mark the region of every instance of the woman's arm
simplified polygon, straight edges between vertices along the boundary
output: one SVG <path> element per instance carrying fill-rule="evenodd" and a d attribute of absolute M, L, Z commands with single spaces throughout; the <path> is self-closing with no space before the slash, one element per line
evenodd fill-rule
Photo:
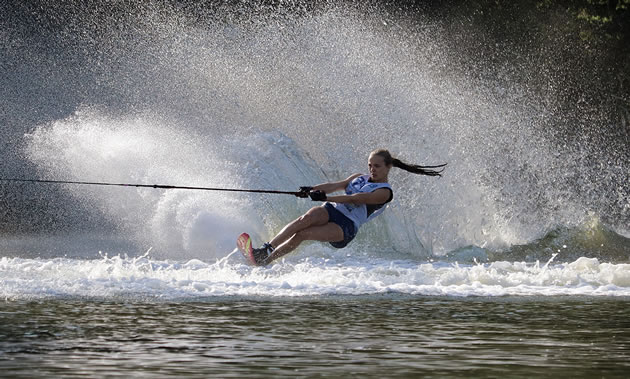
<path fill-rule="evenodd" d="M 347 195 L 327 196 L 326 200 L 333 202 L 340 203 L 365 204 L 382 204 L 386 203 L 391 199 L 392 193 L 391 189 L 385 188 L 381 188 L 372 192 L 366 193 L 359 193 L 351 195 Z"/>
<path fill-rule="evenodd" d="M 362 174 L 354 174 L 344 180 L 336 182 L 332 182 L 320 184 L 313 187 L 313 190 L 317 190 L 325 192 L 326 194 L 331 193 L 338 191 L 344 190 L 350 182 Z"/>

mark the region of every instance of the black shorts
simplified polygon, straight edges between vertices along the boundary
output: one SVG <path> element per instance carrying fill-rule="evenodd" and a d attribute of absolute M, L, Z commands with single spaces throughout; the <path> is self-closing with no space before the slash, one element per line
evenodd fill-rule
<path fill-rule="evenodd" d="M 354 222 L 347 217 L 342 213 L 335 208 L 331 203 L 327 202 L 324 206 L 328 213 L 329 219 L 328 221 L 340 226 L 343 232 L 344 238 L 342 241 L 330 242 L 331 245 L 336 248 L 343 248 L 354 239 L 357 233 L 357 229 L 355 226 Z"/>

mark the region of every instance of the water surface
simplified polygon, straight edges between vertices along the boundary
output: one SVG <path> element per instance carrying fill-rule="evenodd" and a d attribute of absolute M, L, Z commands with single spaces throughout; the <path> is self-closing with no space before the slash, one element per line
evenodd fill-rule
<path fill-rule="evenodd" d="M 161 302 L 124 299 L 117 300 L 81 299 L 74 298 L 30 301 L 8 301 L 0 304 L 0 365 L 4 374 L 15 377 L 86 376 L 114 376 L 161 377 L 175 375 L 190 377 L 241 377 L 355 375 L 374 377 L 443 376 L 588 377 L 625 377 L 630 365 L 630 311 L 628 298 L 558 297 L 537 297 L 463 298 L 396 295 L 334 296 L 296 299 L 227 297 Z"/>

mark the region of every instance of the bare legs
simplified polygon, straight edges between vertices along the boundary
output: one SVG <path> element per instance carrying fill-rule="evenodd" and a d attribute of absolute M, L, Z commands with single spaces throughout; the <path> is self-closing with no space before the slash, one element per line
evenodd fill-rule
<path fill-rule="evenodd" d="M 342 229 L 336 224 L 328 222 L 329 218 L 327 210 L 322 206 L 311 208 L 308 212 L 301 216 L 284 227 L 270 242 L 275 249 L 271 256 L 267 260 L 268 263 L 291 252 L 302 242 L 306 240 L 313 240 L 325 242 L 329 242 L 342 241 L 344 237 Z"/>

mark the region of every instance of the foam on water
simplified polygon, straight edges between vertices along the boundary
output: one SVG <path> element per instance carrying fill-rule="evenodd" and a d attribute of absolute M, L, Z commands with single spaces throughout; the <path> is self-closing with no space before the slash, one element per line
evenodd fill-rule
<path fill-rule="evenodd" d="M 592 296 L 630 296 L 630 264 L 617 264 L 601 263 L 596 259 L 581 258 L 571 263 L 547 264 L 501 261 L 485 264 L 463 265 L 455 263 L 433 263 L 404 260 L 389 261 L 372 259 L 369 263 L 355 257 L 337 257 L 331 254 L 322 254 L 316 258 L 284 260 L 267 268 L 248 267 L 237 253 L 211 263 L 198 260 L 180 261 L 156 260 L 146 255 L 134 258 L 116 256 L 90 260 L 58 258 L 47 260 L 40 259 L 0 258 L 0 299 L 29 299 L 67 297 L 152 299 L 165 300 L 214 296 L 267 296 L 360 295 L 391 293 L 419 295 L 474 296 L 503 296 L 507 295 L 528 296 L 581 295 Z"/>
<path fill-rule="evenodd" d="M 266 132 L 251 135 L 246 138 L 230 136 L 199 136 L 175 131 L 149 116 L 118 119 L 109 117 L 96 110 L 82 109 L 69 118 L 38 129 L 29 136 L 29 156 L 40 168 L 45 176 L 60 178 L 83 178 L 88 181 L 107 181 L 119 183 L 172 184 L 184 183 L 188 185 L 233 188 L 278 189 L 280 182 L 285 190 L 295 190 L 299 183 L 324 180 L 321 172 L 305 159 L 295 144 L 280 133 Z M 295 197 L 275 196 L 273 202 L 265 196 L 196 191 L 167 191 L 151 189 L 69 186 L 65 189 L 81 200 L 81 204 L 101 213 L 117 225 L 120 232 L 143 245 L 155 246 L 157 250 L 194 256 L 219 257 L 234 246 L 235 236 L 246 230 L 257 236 L 261 234 L 268 239 L 265 227 L 273 230 L 290 218 L 278 218 L 278 213 L 298 216 Z"/>

